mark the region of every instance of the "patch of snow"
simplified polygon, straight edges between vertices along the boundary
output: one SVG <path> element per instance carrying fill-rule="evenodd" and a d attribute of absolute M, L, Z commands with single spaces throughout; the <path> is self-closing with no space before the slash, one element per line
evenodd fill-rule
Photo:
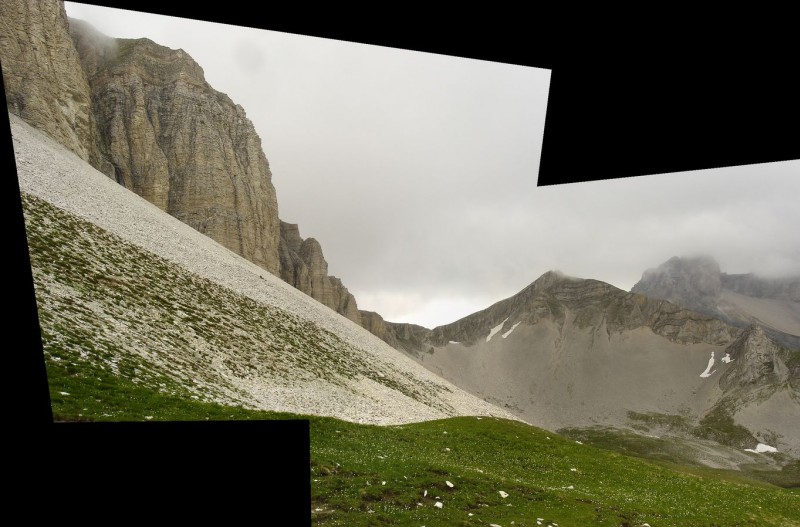
<path fill-rule="evenodd" d="M 721 362 L 725 363 L 729 363 L 735 360 L 736 359 L 731 359 L 729 353 L 725 353 L 727 354 L 721 359 Z"/>
<path fill-rule="evenodd" d="M 498 325 L 491 329 L 489 334 L 486 339 L 486 342 L 489 342 L 492 337 L 500 331 L 505 323 L 508 319 L 507 317 L 505 320 Z"/>
<path fill-rule="evenodd" d="M 712 350 L 711 355 L 706 370 L 702 373 L 700 375 L 701 378 L 706 378 L 711 376 L 716 370 L 712 371 L 710 370 L 713 366 L 715 361 L 714 357 L 714 353 Z"/>
<path fill-rule="evenodd" d="M 508 497 L 508 493 L 507 493 L 503 491 L 499 491 L 500 496 L 503 498 L 504 498 Z"/>
<path fill-rule="evenodd" d="M 511 329 L 501 335 L 501 337 L 505 339 L 507 336 L 511 334 L 516 327 L 521 323 L 519 322 L 518 322 L 514 324 Z"/>
<path fill-rule="evenodd" d="M 436 508 L 442 509 L 441 508 L 443 507 L 443 503 L 438 501 L 434 504 L 435 509 Z"/>
<path fill-rule="evenodd" d="M 757 453 L 774 452 L 778 452 L 777 448 L 761 443 L 759 443 L 755 449 L 743 449 L 746 451 Z"/>

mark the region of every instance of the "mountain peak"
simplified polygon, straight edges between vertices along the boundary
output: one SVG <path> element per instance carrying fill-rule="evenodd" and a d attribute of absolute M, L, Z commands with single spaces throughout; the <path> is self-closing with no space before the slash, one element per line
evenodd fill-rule
<path fill-rule="evenodd" d="M 640 281 L 633 286 L 630 292 L 643 294 L 651 297 L 665 300 L 700 311 L 707 313 L 714 313 L 722 290 L 720 266 L 713 257 L 705 255 L 686 257 L 673 257 L 656 268 L 649 269 L 644 272 Z"/>

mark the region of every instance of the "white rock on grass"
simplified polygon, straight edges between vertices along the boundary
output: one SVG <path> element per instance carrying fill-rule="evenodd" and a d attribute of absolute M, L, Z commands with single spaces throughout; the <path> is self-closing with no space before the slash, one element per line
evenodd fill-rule
<path fill-rule="evenodd" d="M 453 482 L 447 481 L 445 482 L 448 487 L 453 488 L 454 486 Z"/>
<path fill-rule="evenodd" d="M 444 503 L 437 501 L 434 505 L 435 508 L 442 509 Z"/>
<path fill-rule="evenodd" d="M 777 452 L 777 448 L 761 443 L 759 443 L 755 449 L 743 449 L 746 451 L 756 453 Z"/>
<path fill-rule="evenodd" d="M 498 491 L 500 496 L 503 498 L 507 498 L 509 495 L 509 494 L 501 490 L 502 491 Z"/>

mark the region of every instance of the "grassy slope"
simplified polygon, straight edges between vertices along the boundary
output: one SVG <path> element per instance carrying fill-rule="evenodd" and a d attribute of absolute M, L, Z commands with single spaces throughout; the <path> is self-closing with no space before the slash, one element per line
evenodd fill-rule
<path fill-rule="evenodd" d="M 800 493 L 745 481 L 722 480 L 710 471 L 691 474 L 594 448 L 518 422 L 484 418 L 459 418 L 393 427 L 362 426 L 330 418 L 311 417 L 313 519 L 317 525 L 414 525 L 437 526 L 474 525 L 529 526 L 554 522 L 561 527 L 573 525 L 640 525 L 643 521 L 655 526 L 800 525 Z M 144 420 L 267 419 L 297 417 L 215 403 L 205 396 L 206 386 L 189 382 L 166 365 L 150 362 L 113 339 L 122 319 L 114 317 L 133 310 L 148 323 L 131 333 L 154 353 L 172 345 L 175 354 L 200 343 L 229 347 L 232 336 L 247 340 L 248 323 L 260 322 L 298 342 L 289 360 L 300 361 L 319 376 L 331 375 L 325 368 L 338 355 L 326 353 L 330 345 L 335 350 L 335 337 L 280 318 L 280 313 L 253 310 L 256 306 L 242 305 L 198 277 L 188 276 L 145 253 L 126 258 L 115 249 L 116 242 L 92 226 L 79 222 L 26 197 L 28 225 L 40 310 L 54 415 L 61 420 Z M 181 292 L 153 289 L 160 284 L 149 280 L 157 268 L 167 282 L 182 283 Z M 234 370 L 266 367 L 255 357 L 243 364 L 235 355 L 229 350 Z M 202 377 L 205 366 L 202 355 L 189 367 L 193 374 Z M 327 345 L 303 341 L 317 334 Z M 165 316 L 182 317 L 159 326 Z M 81 295 L 105 301 L 98 306 Z M 203 311 L 212 307 L 219 310 L 216 314 Z M 192 299 L 174 295 L 198 295 Z"/>
<path fill-rule="evenodd" d="M 449 526 L 468 525 L 535 526 L 537 517 L 560 526 L 611 525 L 691 526 L 800 525 L 800 493 L 701 470 L 688 472 L 602 450 L 517 422 L 488 418 L 465 417 L 392 427 L 360 425 L 329 418 L 306 416 L 311 422 L 312 517 L 316 525 L 404 525 Z M 61 420 L 142 420 L 151 415 L 153 420 L 252 419 L 296 418 L 300 416 L 256 411 L 204 402 L 158 392 L 101 370 L 69 370 L 64 364 L 48 362 L 54 413 Z M 441 510 L 434 507 L 435 501 L 443 502 Z"/>

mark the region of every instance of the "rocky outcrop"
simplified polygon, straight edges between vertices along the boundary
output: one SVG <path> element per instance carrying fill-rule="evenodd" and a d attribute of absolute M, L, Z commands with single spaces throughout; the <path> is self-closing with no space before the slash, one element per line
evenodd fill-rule
<path fill-rule="evenodd" d="M 796 361 L 792 361 L 792 353 L 769 337 L 762 328 L 754 325 L 744 331 L 738 339 L 725 350 L 734 362 L 732 368 L 728 369 L 720 379 L 720 387 L 724 390 L 740 386 L 757 384 L 762 385 L 774 385 L 786 382 L 791 379 L 796 387 L 800 384 L 800 371 L 796 368 L 790 369 L 789 365 Z M 793 353 L 797 358 L 798 352 Z"/>
<path fill-rule="evenodd" d="M 424 348 L 430 349 L 431 330 L 419 325 L 407 323 L 398 323 L 385 321 L 382 316 L 374 312 L 360 310 L 361 318 L 361 323 L 363 327 L 386 342 L 394 348 L 414 355 Z"/>
<path fill-rule="evenodd" d="M 267 160 L 262 150 L 260 140 L 242 107 L 208 85 L 201 67 L 184 51 L 166 48 L 146 39 L 109 39 L 80 21 L 72 21 L 72 34 L 91 90 L 92 106 L 100 126 L 101 148 L 113 166 L 113 177 L 120 183 L 185 223 L 270 272 L 277 274 L 279 270 L 278 244 L 280 239 L 277 200 Z"/>
<path fill-rule="evenodd" d="M 298 225 L 280 221 L 280 276 L 283 280 L 356 323 L 361 325 L 361 316 L 354 297 L 336 276 L 328 276 L 328 264 L 324 258 L 321 246 L 317 240 L 313 238 L 304 239 L 300 236 Z"/>
<path fill-rule="evenodd" d="M 3 0 L 0 4 L 0 56 L 8 110 L 44 132 L 101 171 L 107 171 L 109 167 L 103 161 L 97 146 L 97 130 L 91 106 L 90 89 L 71 38 L 63 3 L 50 0 Z"/>

